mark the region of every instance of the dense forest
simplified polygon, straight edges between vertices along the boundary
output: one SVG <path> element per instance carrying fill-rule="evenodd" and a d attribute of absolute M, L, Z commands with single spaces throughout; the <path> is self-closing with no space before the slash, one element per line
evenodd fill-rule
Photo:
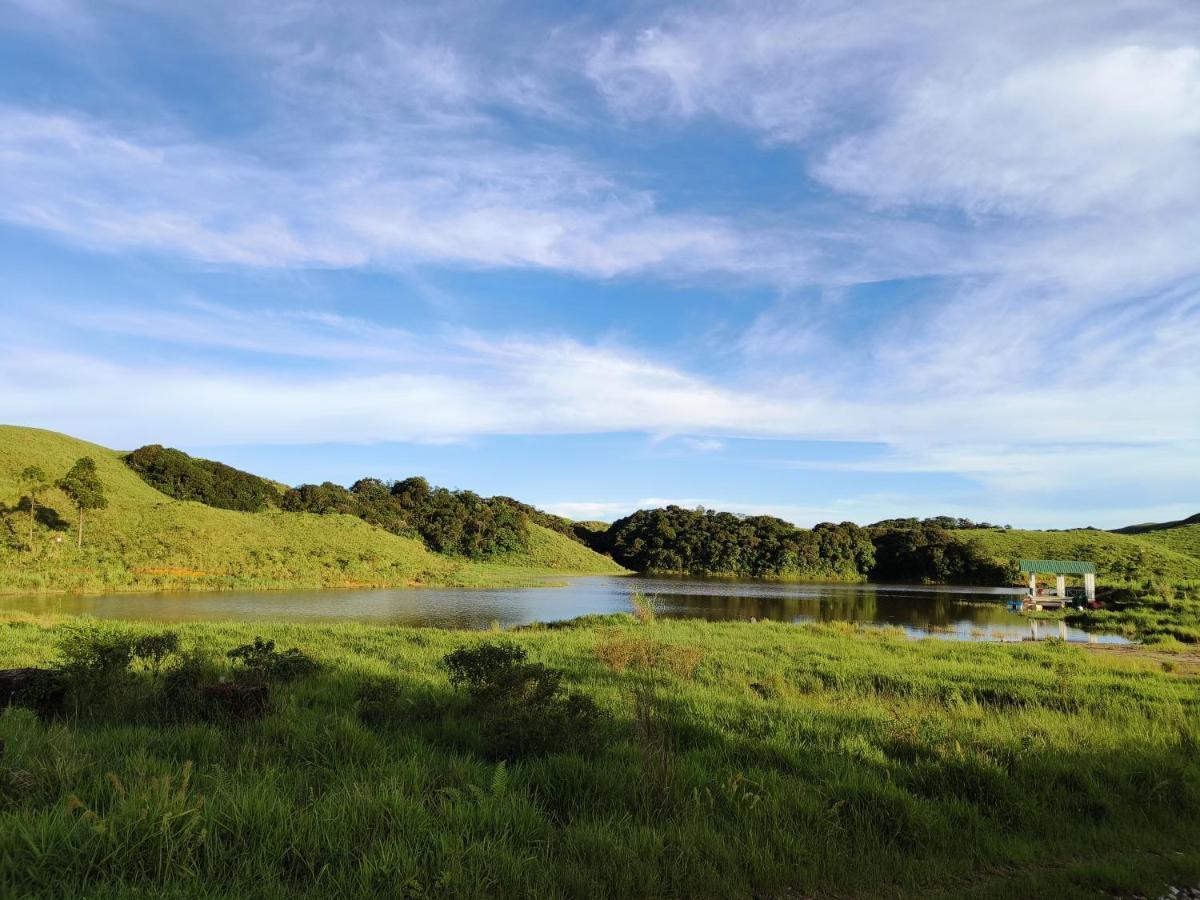
<path fill-rule="evenodd" d="M 744 517 L 725 512 L 669 506 L 661 509 L 641 510 L 612 524 L 597 540 L 597 548 L 609 553 L 621 564 L 636 571 L 769 577 L 787 574 L 831 578 L 855 578 L 872 566 L 875 551 L 867 531 L 849 522 L 840 525 L 822 524 L 811 530 L 800 529 L 786 521 L 768 516 Z"/>
<path fill-rule="evenodd" d="M 420 538 L 433 551 L 479 559 L 528 549 L 528 522 L 534 522 L 583 543 L 637 572 L 849 580 L 860 579 L 930 582 L 1003 583 L 1013 575 L 975 542 L 959 538 L 950 531 L 997 527 L 953 517 L 891 519 L 864 528 L 849 522 L 820 524 L 808 530 L 771 516 L 751 516 L 674 506 L 639 511 L 608 526 L 574 522 L 505 496 L 485 498 L 473 492 L 432 486 L 421 476 L 390 482 L 374 478 L 361 478 L 349 488 L 330 482 L 283 489 L 270 481 L 217 462 L 192 457 L 176 449 L 150 445 L 129 453 L 125 462 L 150 484 L 171 497 L 228 509 L 256 512 L 273 506 L 287 512 L 351 515 L 395 534 Z"/>
<path fill-rule="evenodd" d="M 710 575 L 847 579 L 864 578 L 883 581 L 978 583 L 1007 583 L 1013 574 L 973 541 L 964 541 L 942 527 L 913 520 L 896 520 L 899 524 L 882 523 L 864 528 L 848 522 L 838 524 L 822 523 L 809 530 L 770 516 L 743 517 L 728 513 L 671 506 L 662 509 L 642 510 L 616 522 L 598 538 L 596 548 L 609 553 L 621 564 L 636 571 Z"/>

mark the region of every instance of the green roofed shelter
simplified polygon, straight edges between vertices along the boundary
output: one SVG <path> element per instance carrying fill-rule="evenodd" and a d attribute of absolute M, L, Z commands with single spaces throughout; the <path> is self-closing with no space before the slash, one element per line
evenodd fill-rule
<path fill-rule="evenodd" d="M 1096 568 L 1093 562 L 1075 560 L 1019 560 L 1019 572 L 1028 573 L 1030 593 L 1033 597 L 1037 595 L 1037 573 L 1056 574 L 1056 597 L 1066 599 L 1065 575 L 1083 576 L 1086 599 L 1090 602 L 1095 599 L 1095 582 Z"/>
<path fill-rule="evenodd" d="M 1081 575 L 1096 574 L 1096 567 L 1092 562 L 1073 560 L 1019 560 L 1019 571 L 1026 573 L 1040 573 Z"/>

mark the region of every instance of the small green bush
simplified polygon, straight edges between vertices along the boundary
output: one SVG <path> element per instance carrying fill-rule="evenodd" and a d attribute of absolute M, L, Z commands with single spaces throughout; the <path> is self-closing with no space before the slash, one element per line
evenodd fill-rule
<path fill-rule="evenodd" d="M 58 648 L 61 659 L 60 669 L 73 678 L 86 679 L 107 683 L 117 679 L 127 673 L 133 658 L 136 639 L 128 630 L 121 626 L 108 623 L 89 623 L 77 626 L 68 626 L 60 639 Z"/>
<path fill-rule="evenodd" d="M 164 662 L 172 655 L 178 653 L 180 646 L 180 638 L 177 632 L 170 630 L 142 636 L 136 639 L 132 646 L 132 656 L 153 672 L 156 676 L 161 672 Z"/>
<path fill-rule="evenodd" d="M 192 650 L 179 655 L 172 665 L 163 672 L 156 698 L 157 711 L 160 718 L 169 721 L 182 722 L 203 720 L 209 717 L 211 711 L 204 695 L 204 685 L 218 682 L 216 668 L 211 658 L 201 651 Z"/>
<path fill-rule="evenodd" d="M 265 682 L 287 682 L 317 672 L 320 668 L 317 662 L 298 648 L 292 648 L 285 651 L 278 651 L 273 640 L 264 642 L 261 637 L 256 637 L 253 642 L 232 649 L 225 655 L 236 664 L 240 664 L 235 670 L 235 678 L 242 681 Z"/>
<path fill-rule="evenodd" d="M 509 760 L 541 756 L 564 749 L 589 746 L 603 717 L 595 702 L 585 695 L 567 692 L 561 683 L 564 672 L 536 663 L 528 663 L 525 649 L 510 643 L 492 643 L 454 650 L 442 660 L 453 686 L 466 689 L 469 696 L 468 709 L 478 722 L 485 742 L 484 751 L 491 758 Z"/>
<path fill-rule="evenodd" d="M 527 654 L 523 648 L 511 642 L 494 642 L 471 648 L 460 648 L 443 657 L 443 667 L 448 671 L 451 684 L 459 688 L 466 688 L 473 692 L 495 683 L 506 676 L 516 666 L 526 660 Z"/>

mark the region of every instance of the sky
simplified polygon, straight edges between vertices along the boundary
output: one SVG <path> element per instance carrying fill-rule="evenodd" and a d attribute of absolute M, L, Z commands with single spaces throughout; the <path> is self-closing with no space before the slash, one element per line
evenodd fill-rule
<path fill-rule="evenodd" d="M 799 524 L 947 514 L 1026 527 L 1119 526 L 1200 511 L 1200 5 L 1190 0 L 999 0 L 989 3 L 817 0 L 776 3 L 544 3 L 231 0 L 172 5 L 148 0 L 0 0 L 0 422 L 56 429 L 119 449 L 160 442 L 291 483 L 423 474 L 440 485 L 514 496 L 569 517 L 609 519 L 665 502 L 782 516 Z"/>

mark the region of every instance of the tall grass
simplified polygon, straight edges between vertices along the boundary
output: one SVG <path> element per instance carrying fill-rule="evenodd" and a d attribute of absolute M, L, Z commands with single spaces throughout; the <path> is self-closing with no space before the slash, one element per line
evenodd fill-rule
<path fill-rule="evenodd" d="M 642 624 L 649 624 L 655 621 L 657 614 L 657 601 L 655 597 L 639 590 L 635 590 L 630 593 L 630 602 L 635 619 Z"/>
<path fill-rule="evenodd" d="M 607 715 L 590 745 L 502 763 L 476 752 L 480 726 L 457 700 L 441 661 L 452 650 L 497 640 L 486 633 L 362 626 L 187 624 L 178 627 L 182 652 L 204 652 L 233 677 L 223 651 L 261 637 L 314 656 L 320 672 L 279 686 L 270 714 L 259 720 L 162 725 L 127 714 L 44 721 L 20 708 L 0 714 L 0 896 L 784 897 L 789 896 L 1047 897 L 1160 896 L 1168 884 L 1200 884 L 1200 682 L 1187 665 L 1165 673 L 1157 661 L 1054 644 L 1011 646 L 918 641 L 852 627 L 659 620 L 650 632 L 631 618 L 609 617 L 594 624 L 507 632 L 531 661 L 564 671 L 564 688 L 589 695 Z M 54 660 L 61 629 L 78 621 L 0 617 L 0 666 L 39 665 Z M 129 625 L 134 638 L 150 629 Z"/>

